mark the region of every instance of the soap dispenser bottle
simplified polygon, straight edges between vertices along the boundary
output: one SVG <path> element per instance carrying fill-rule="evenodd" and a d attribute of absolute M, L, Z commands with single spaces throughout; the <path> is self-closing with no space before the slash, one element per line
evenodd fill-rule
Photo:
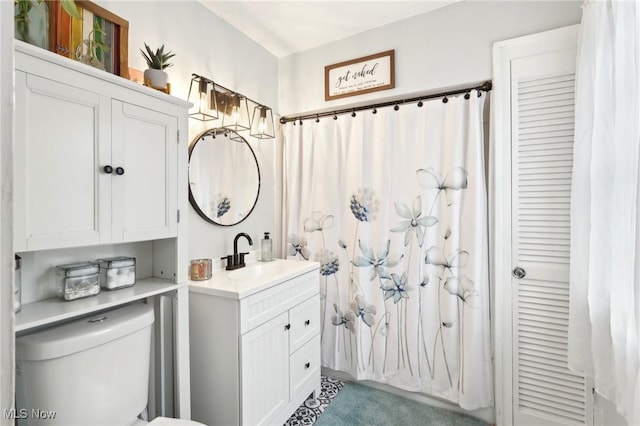
<path fill-rule="evenodd" d="M 265 231 L 264 236 L 264 237 L 261 242 L 261 260 L 264 261 L 271 261 L 273 260 L 272 253 L 272 241 L 270 238 L 270 233 Z"/>

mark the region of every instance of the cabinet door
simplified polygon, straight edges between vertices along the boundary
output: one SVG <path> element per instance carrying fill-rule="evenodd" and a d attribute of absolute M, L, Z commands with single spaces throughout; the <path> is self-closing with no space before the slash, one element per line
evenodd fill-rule
<path fill-rule="evenodd" d="M 15 221 L 14 242 L 16 251 L 35 250 L 97 244 L 110 242 L 110 210 L 101 207 L 110 205 L 110 192 L 111 176 L 102 172 L 102 167 L 110 163 L 109 140 L 109 128 L 98 124 L 108 120 L 108 99 L 97 94 L 52 80 L 16 71 L 15 160 L 14 164 L 15 188 Z M 66 75 L 60 75 L 62 81 Z"/>
<path fill-rule="evenodd" d="M 119 101 L 112 100 L 112 151 L 114 171 L 112 185 L 112 222 L 113 242 L 124 242 L 172 237 L 177 234 L 177 117 Z M 124 175 L 117 174 L 118 168 L 123 168 Z"/>
<path fill-rule="evenodd" d="M 241 336 L 241 424 L 249 425 L 270 424 L 283 408 L 287 406 L 289 399 L 289 385 L 288 314 L 286 312 Z"/>

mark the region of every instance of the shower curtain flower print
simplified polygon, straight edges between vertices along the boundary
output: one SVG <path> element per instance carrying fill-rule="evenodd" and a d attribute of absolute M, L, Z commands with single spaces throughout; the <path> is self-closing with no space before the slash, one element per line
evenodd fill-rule
<path fill-rule="evenodd" d="M 444 192 L 448 208 L 459 201 L 447 195 L 454 191 L 458 193 L 468 187 L 467 172 L 461 167 L 456 167 L 443 178 L 433 168 L 418 169 L 416 173 L 419 186 L 437 191 L 428 214 L 423 215 L 422 199 L 420 195 L 414 198 L 410 208 L 402 201 L 394 201 L 394 209 L 401 220 L 389 232 L 404 233 L 404 249 L 407 253 L 392 255 L 390 239 L 375 252 L 368 242 L 358 238 L 359 224 L 369 224 L 380 207 L 373 190 L 369 188 L 361 188 L 354 192 L 349 200 L 349 207 L 357 223 L 354 238 L 358 243 L 358 250 L 350 256 L 347 244 L 340 237 L 336 242 L 336 246 L 344 251 L 344 255 L 348 260 L 348 282 L 340 282 L 337 274 L 340 264 L 338 256 L 326 248 L 325 230 L 332 228 L 334 224 L 334 215 L 316 211 L 304 220 L 304 233 L 320 232 L 321 236 L 321 246 L 313 257 L 320 263 L 321 289 L 322 311 L 326 313 L 328 278 L 333 278 L 338 298 L 333 305 L 332 325 L 341 327 L 343 355 L 352 363 L 357 362 L 358 353 L 361 361 L 356 367 L 362 369 L 369 368 L 376 369 L 373 348 L 376 335 L 381 335 L 386 340 L 382 372 L 387 368 L 389 325 L 396 325 L 399 356 L 396 361 L 396 368 L 408 368 L 411 375 L 422 374 L 421 362 L 424 358 L 428 374 L 434 378 L 436 366 L 436 352 L 439 347 L 449 384 L 453 386 L 443 329 L 451 329 L 458 323 L 462 337 L 464 305 L 475 293 L 473 282 L 464 275 L 458 275 L 457 271 L 466 265 L 469 253 L 456 248 L 445 255 L 446 245 L 453 232 L 449 226 L 442 237 L 442 248 L 433 245 L 423 253 L 423 246 L 427 229 L 439 223 L 439 219 L 432 214 L 439 196 Z M 419 264 L 422 280 L 414 284 L 418 291 L 418 354 L 409 353 L 407 326 L 407 305 L 411 289 L 408 273 L 414 240 L 420 253 L 419 259 L 425 259 Z M 434 341 L 428 342 L 425 338 L 422 313 L 423 290 L 431 280 L 429 270 L 438 283 L 438 322 Z M 366 303 L 362 285 L 354 268 L 369 269 L 368 278 L 371 283 L 377 278 L 384 309 L 383 315 L 376 321 L 376 306 Z M 459 297 L 458 320 L 443 319 L 441 311 L 441 292 Z M 288 255 L 308 258 L 307 240 L 291 233 L 288 240 Z M 358 330 L 357 318 L 361 318 L 363 324 L 369 328 L 371 333 L 371 344 L 367 354 L 355 341 Z M 340 288 L 347 292 L 349 299 L 344 309 L 341 305 Z M 388 271 L 400 265 L 406 254 L 407 261 L 400 273 Z M 463 369 L 461 366 L 458 387 L 462 392 L 464 388 Z M 418 369 L 414 373 L 412 359 L 418 360 Z M 348 332 L 348 344 L 344 332 L 345 328 Z M 395 316 L 389 311 L 395 306 Z M 324 319 L 321 334 L 324 336 Z M 460 337 L 460 346 L 465 344 Z M 356 357 L 352 354 L 355 347 Z"/>

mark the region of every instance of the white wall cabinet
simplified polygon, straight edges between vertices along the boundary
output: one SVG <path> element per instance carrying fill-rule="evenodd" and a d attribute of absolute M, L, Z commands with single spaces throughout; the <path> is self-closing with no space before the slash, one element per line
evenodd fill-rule
<path fill-rule="evenodd" d="M 239 425 L 282 424 L 310 394 L 320 392 L 320 317 L 319 276 L 316 263 L 276 260 L 276 267 L 291 270 L 277 278 L 269 277 L 268 273 L 252 279 L 230 280 L 226 271 L 215 273 L 210 281 L 191 282 L 189 299 L 191 355 L 192 418 L 211 426 L 235 424 Z"/>
<path fill-rule="evenodd" d="M 116 91 L 107 82 L 84 75 L 88 82 L 78 81 L 77 71 L 60 66 L 31 67 L 34 57 L 18 54 L 16 58 L 15 223 L 14 243 L 16 251 L 38 250 L 110 243 L 117 243 L 174 237 L 177 229 L 177 160 L 178 122 L 175 109 L 152 97 Z"/>
<path fill-rule="evenodd" d="M 188 265 L 186 217 L 180 219 L 179 212 L 187 210 L 187 102 L 19 41 L 15 41 L 14 236 L 14 251 L 22 257 L 22 310 L 15 315 L 15 332 L 21 333 L 136 301 L 146 300 L 156 306 L 155 342 L 153 362 L 156 373 L 150 386 L 149 414 L 190 418 L 190 409 L 187 269 Z M 136 283 L 133 287 L 112 291 L 102 291 L 97 296 L 66 302 L 55 297 L 55 265 L 119 255 L 136 257 Z"/>

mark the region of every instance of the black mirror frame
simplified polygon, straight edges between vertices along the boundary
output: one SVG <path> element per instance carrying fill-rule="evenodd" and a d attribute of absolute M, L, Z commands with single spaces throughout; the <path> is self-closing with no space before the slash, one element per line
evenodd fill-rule
<path fill-rule="evenodd" d="M 234 226 L 241 223 L 248 218 L 255 208 L 259 198 L 261 186 L 261 172 L 257 157 L 252 147 L 243 136 L 234 131 L 222 128 L 214 128 L 203 131 L 192 140 L 188 150 L 189 156 L 188 160 L 190 168 L 192 154 L 197 144 L 207 136 L 226 135 L 234 134 L 237 140 L 241 138 L 242 142 L 234 141 L 238 143 L 244 143 L 249 149 L 255 162 L 258 174 L 258 185 L 255 199 L 251 208 L 241 220 L 230 224 L 222 224 L 215 221 L 203 212 L 193 196 L 189 176 L 188 177 L 187 181 L 189 188 L 189 200 L 191 205 L 201 218 L 212 224 L 220 226 Z"/>

